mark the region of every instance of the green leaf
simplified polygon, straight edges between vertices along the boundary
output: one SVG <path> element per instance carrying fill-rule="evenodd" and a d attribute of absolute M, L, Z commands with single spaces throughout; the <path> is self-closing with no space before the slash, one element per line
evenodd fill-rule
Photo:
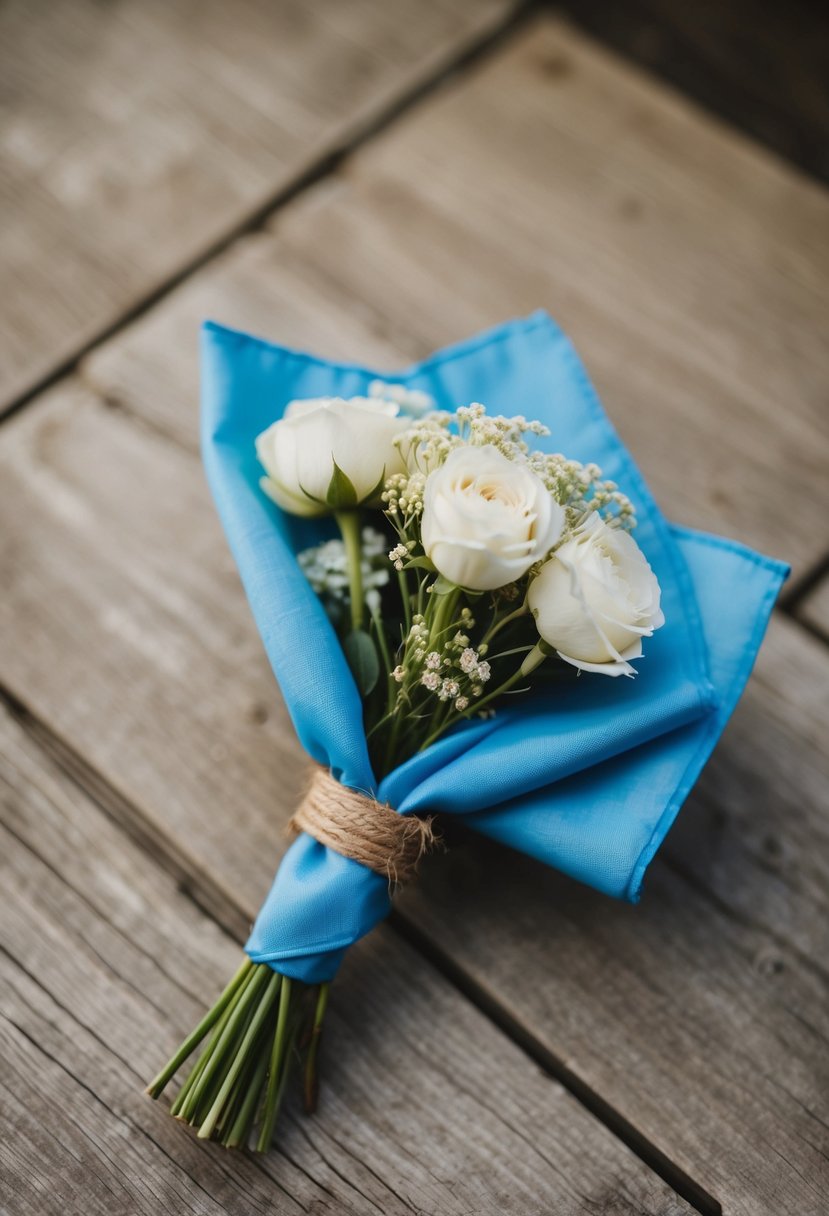
<path fill-rule="evenodd" d="M 445 595 L 457 590 L 457 585 L 453 583 L 442 575 L 439 575 L 432 588 L 432 594 Z"/>
<path fill-rule="evenodd" d="M 343 648 L 350 668 L 362 696 L 367 697 L 376 686 L 380 673 L 380 664 L 376 646 L 367 632 L 363 630 L 354 630 L 344 638 Z"/>
<path fill-rule="evenodd" d="M 327 504 L 337 510 L 356 506 L 358 502 L 357 492 L 352 482 L 332 458 L 333 471 L 326 495 Z"/>

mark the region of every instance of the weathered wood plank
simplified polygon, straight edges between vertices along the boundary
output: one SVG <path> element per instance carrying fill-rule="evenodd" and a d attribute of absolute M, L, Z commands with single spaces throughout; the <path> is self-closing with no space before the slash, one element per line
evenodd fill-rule
<path fill-rule="evenodd" d="M 818 745 L 827 651 L 783 618 L 777 622 L 746 699 L 654 875 L 641 910 L 620 907 L 492 846 L 476 843 L 432 862 L 401 906 L 410 924 L 534 1041 L 735 1213 L 817 1214 L 829 1086 L 826 957 L 826 772 Z M 144 829 L 171 855 L 188 857 L 195 885 L 207 874 L 212 890 L 243 891 L 252 908 L 264 893 L 285 839 L 280 834 L 301 784 L 303 764 L 227 558 L 195 456 L 75 387 L 33 407 L 5 427 L 0 464 L 4 493 L 0 671 L 9 688 L 140 810 Z M 234 832 L 225 832 L 227 808 L 233 807 Z M 497 866 L 499 898 L 490 900 Z"/>
<path fill-rule="evenodd" d="M 796 615 L 825 639 L 829 640 L 829 574 L 825 574 L 797 606 Z"/>
<path fill-rule="evenodd" d="M 217 987 L 238 961 L 238 946 L 177 889 L 177 885 L 61 773 L 4 710 L 0 714 L 0 852 L 7 905 L 2 962 L 3 1099 L 9 1114 L 0 1146 L 4 1212 L 49 1213 L 242 1212 L 534 1213 L 540 1210 L 688 1215 L 689 1207 L 509 1042 L 412 950 L 384 930 L 354 952 L 332 1012 L 328 1081 L 321 1113 L 313 1121 L 290 1109 L 277 1153 L 255 1160 L 200 1143 L 141 1094 L 142 1084 L 200 1011 L 204 989 Z M 381 1012 L 394 1007 L 393 1022 Z"/>
<path fill-rule="evenodd" d="M 15 0 L 0 12 L 0 116 L 0 272 L 4 285 L 0 316 L 0 407 L 25 392 L 184 268 L 326 154 L 347 144 L 375 118 L 482 38 L 509 12 L 510 0 L 362 0 L 358 3 L 245 0 L 230 7 L 217 0 L 191 5 L 142 0 L 103 6 L 90 0 L 34 5 Z"/>
<path fill-rule="evenodd" d="M 614 420 L 670 516 L 690 524 L 733 535 L 791 561 L 799 574 L 823 555 L 820 530 L 802 527 L 802 502 L 823 500 L 825 472 L 819 437 L 826 433 L 825 388 L 829 366 L 823 332 L 829 294 L 829 199 L 822 189 L 558 23 L 544 21 L 513 39 L 506 50 L 417 108 L 386 135 L 373 141 L 338 175 L 275 216 L 272 245 L 261 236 L 189 283 L 174 299 L 88 361 L 84 372 L 100 390 L 195 443 L 195 324 L 206 315 L 338 355 L 376 360 L 388 368 L 506 317 L 545 305 L 573 337 Z"/>

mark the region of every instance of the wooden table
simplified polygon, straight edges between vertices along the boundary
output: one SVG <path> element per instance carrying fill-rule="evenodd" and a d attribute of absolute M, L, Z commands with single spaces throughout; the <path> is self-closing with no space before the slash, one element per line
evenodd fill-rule
<path fill-rule="evenodd" d="M 89 0 L 34 6 L 12 2 L 0 14 L 4 123 L 0 151 L 0 398 L 7 417 L 0 428 L 0 755 L 3 891 L 0 1213 L 35 1213 L 628 1213 L 808 1216 L 829 1211 L 829 835 L 826 732 L 829 687 L 825 393 L 829 201 L 816 181 L 554 14 L 500 0 L 348 0 L 179 4 L 132 0 L 105 9 Z M 470 838 L 430 862 L 389 921 L 350 953 L 330 1011 L 322 1107 L 313 1120 L 289 1106 L 277 1150 L 260 1160 L 199 1143 L 141 1089 L 226 977 L 279 858 L 304 767 L 204 486 L 197 450 L 196 326 L 206 316 L 303 347 L 393 368 L 487 324 L 545 306 L 573 336 L 616 423 L 672 517 L 726 533 L 790 561 L 795 571 L 742 704 L 650 875 L 641 907 L 619 906 L 525 859 Z"/>

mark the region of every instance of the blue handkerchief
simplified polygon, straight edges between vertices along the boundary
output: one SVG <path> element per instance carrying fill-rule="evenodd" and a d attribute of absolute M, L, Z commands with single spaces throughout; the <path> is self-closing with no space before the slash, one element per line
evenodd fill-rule
<path fill-rule="evenodd" d="M 612 895 L 636 901 L 647 868 L 719 736 L 747 680 L 787 567 L 735 543 L 668 525 L 604 411 L 571 344 L 545 313 L 536 313 L 440 351 L 421 363 L 392 374 L 361 366 L 318 359 L 207 322 L 202 333 L 202 446 L 208 478 L 265 647 L 303 748 L 347 786 L 374 793 L 401 812 L 463 814 L 470 826 Z M 397 768 L 378 787 L 368 759 L 359 696 L 330 621 L 295 560 L 296 552 L 319 539 L 319 523 L 286 516 L 261 492 L 254 440 L 294 398 L 367 395 L 369 383 L 377 378 L 427 392 L 446 410 L 480 400 L 490 412 L 539 418 L 550 428 L 548 448 L 599 466 L 632 498 L 640 522 L 635 536 L 660 581 L 666 625 L 650 639 L 634 680 L 583 677 L 561 690 L 540 691 L 485 721 L 470 722 Z M 387 880 L 302 834 L 289 848 L 246 948 L 251 958 L 312 984 L 333 978 L 345 950 L 389 912 Z"/>

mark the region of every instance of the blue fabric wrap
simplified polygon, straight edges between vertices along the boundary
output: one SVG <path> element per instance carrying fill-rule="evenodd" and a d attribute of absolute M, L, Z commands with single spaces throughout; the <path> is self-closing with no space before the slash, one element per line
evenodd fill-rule
<path fill-rule="evenodd" d="M 345 785 L 375 794 L 402 813 L 437 811 L 465 815 L 470 826 L 613 896 L 638 900 L 644 873 L 717 740 L 746 682 L 787 567 L 731 542 L 673 527 L 664 520 L 634 463 L 612 428 L 570 343 L 546 313 L 536 313 L 440 351 L 422 363 L 392 374 L 312 357 L 207 322 L 202 331 L 202 448 L 208 479 L 262 639 L 303 748 Z M 597 464 L 633 498 L 639 519 L 636 537 L 661 582 L 666 625 L 647 643 L 635 680 L 588 675 L 561 690 L 526 695 L 488 721 L 471 722 L 399 767 L 377 786 L 367 753 L 360 699 L 330 621 L 295 560 L 295 552 L 320 538 L 320 523 L 287 517 L 261 492 L 254 441 L 292 398 L 363 395 L 375 377 L 427 391 L 443 409 L 482 400 L 490 411 L 539 418 L 550 427 L 549 449 Z M 310 984 L 332 979 L 346 950 L 389 912 L 387 880 L 301 834 L 288 849 L 245 948 L 251 958 Z"/>

